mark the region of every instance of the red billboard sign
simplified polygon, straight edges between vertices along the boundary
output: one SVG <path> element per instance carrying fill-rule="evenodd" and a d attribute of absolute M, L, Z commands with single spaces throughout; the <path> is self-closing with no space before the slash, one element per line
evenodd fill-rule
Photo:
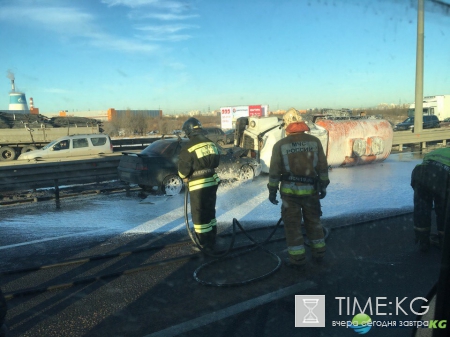
<path fill-rule="evenodd" d="M 249 108 L 249 115 L 250 117 L 255 116 L 259 116 L 259 117 L 263 115 L 262 110 L 262 109 L 261 105 L 250 105 Z"/>

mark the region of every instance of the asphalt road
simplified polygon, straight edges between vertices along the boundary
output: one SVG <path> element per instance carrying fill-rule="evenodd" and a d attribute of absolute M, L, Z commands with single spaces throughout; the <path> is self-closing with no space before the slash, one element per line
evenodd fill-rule
<path fill-rule="evenodd" d="M 381 322 L 396 322 L 397 327 L 373 326 L 366 336 L 411 336 L 411 327 L 399 327 L 400 322 L 417 320 L 415 314 L 425 302 L 416 298 L 425 296 L 436 281 L 439 273 L 440 251 L 436 248 L 425 254 L 419 252 L 413 241 L 412 219 L 411 214 L 352 225 L 351 218 L 324 225 L 332 228 L 327 239 L 327 257 L 321 265 L 308 261 L 305 270 L 294 270 L 283 265 L 275 271 L 278 261 L 274 256 L 260 249 L 255 250 L 244 256 L 204 266 L 197 274 L 200 280 L 213 283 L 238 282 L 269 273 L 266 278 L 246 284 L 231 287 L 204 285 L 194 278 L 194 270 L 212 259 L 193 253 L 189 243 L 177 244 L 188 238 L 174 235 L 159 236 L 137 235 L 113 239 L 109 237 L 92 236 L 82 241 L 63 240 L 41 243 L 32 250 L 17 250 L 12 254 L 4 254 L 0 264 L 2 271 L 48 264 L 99 255 L 143 250 L 134 254 L 74 264 L 68 264 L 47 269 L 2 275 L 0 286 L 9 296 L 7 322 L 12 336 L 205 336 L 355 336 L 356 331 L 336 323 L 349 321 L 359 310 L 352 312 L 354 306 L 365 306 L 371 319 Z M 296 312 L 296 295 L 325 295 L 324 310 L 326 316 L 319 319 L 326 327 L 295 327 L 295 322 L 305 316 L 305 308 L 298 303 Z M 274 236 L 278 240 L 264 247 L 282 258 L 286 256 L 283 228 L 278 228 Z M 259 242 L 267 237 L 271 229 L 251 233 Z M 227 249 L 231 237 L 219 237 L 219 248 Z M 243 235 L 238 235 L 236 245 L 250 243 Z M 187 257 L 170 263 L 160 264 L 181 256 Z M 30 294 L 24 294 L 24 289 L 31 289 Z M 53 291 L 48 287 L 58 285 Z"/>

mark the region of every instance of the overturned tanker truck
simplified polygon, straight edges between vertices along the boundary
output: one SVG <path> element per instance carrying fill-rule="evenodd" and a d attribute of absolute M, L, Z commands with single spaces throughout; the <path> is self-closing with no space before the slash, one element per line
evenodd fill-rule
<path fill-rule="evenodd" d="M 82 134 L 96 134 L 102 132 L 101 126 L 101 122 L 94 119 L 79 117 L 54 117 L 50 118 L 39 114 L 37 115 L 0 111 L 0 161 L 9 161 L 14 160 L 22 153 L 38 149 L 46 145 L 52 141 L 64 136 Z"/>
<path fill-rule="evenodd" d="M 322 115 L 305 116 L 304 120 L 310 128 L 309 133 L 320 139 L 327 157 L 328 165 L 332 167 L 361 165 L 385 160 L 391 152 L 393 137 L 393 130 L 391 125 L 387 120 L 374 116 L 357 116 L 359 117 L 326 114 Z M 283 121 L 276 117 L 241 117 L 236 120 L 235 141 L 234 145 L 249 150 L 249 155 L 259 159 L 262 167 L 262 172 L 269 172 L 270 161 L 273 145 L 286 135 L 283 126 Z"/>

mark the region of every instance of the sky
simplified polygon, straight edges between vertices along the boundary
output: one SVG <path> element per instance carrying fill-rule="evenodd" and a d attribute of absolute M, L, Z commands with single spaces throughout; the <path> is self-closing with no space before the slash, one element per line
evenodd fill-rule
<path fill-rule="evenodd" d="M 158 234 L 173 232 L 185 233 L 184 210 L 184 193 L 173 196 L 150 196 L 143 199 L 134 194 L 128 197 L 123 194 L 97 196 L 74 200 L 70 198 L 61 200 L 61 209 L 55 210 L 53 201 L 16 206 L 11 209 L 7 207 L 0 209 L 0 227 L 3 231 L 3 237 L 8 239 L 12 244 L 0 246 L 0 252 L 7 250 L 54 240 L 76 238 L 94 234 L 117 235 L 152 233 Z M 413 168 L 422 161 L 422 154 L 406 152 L 390 155 L 385 161 L 347 168 L 341 167 L 329 171 L 330 184 L 327 189 L 327 195 L 321 202 L 323 215 L 321 219 L 324 225 L 330 228 L 334 228 L 370 219 L 375 219 L 395 214 L 404 214 L 413 210 L 413 191 L 410 185 L 410 178 Z M 268 199 L 267 183 L 268 175 L 263 173 L 253 181 L 241 183 L 237 182 L 220 184 L 217 195 L 216 212 L 219 233 L 230 229 L 234 217 L 247 229 L 276 224 L 281 216 L 280 207 L 271 204 Z"/>
<path fill-rule="evenodd" d="M 2 43 L 0 62 L 3 74 L 0 79 L 0 110 L 8 110 L 11 87 L 10 77 L 15 77 L 16 91 L 25 92 L 27 99 L 33 97 L 35 106 L 44 114 L 62 110 L 75 111 L 118 109 L 162 109 L 164 114 L 181 113 L 193 110 L 205 112 L 228 106 L 267 104 L 271 111 L 293 107 L 298 109 L 374 107 L 381 103 L 405 104 L 415 101 L 415 83 L 417 18 L 417 0 L 250 0 L 244 1 L 174 0 L 1 0 L 0 5 L 0 39 Z M 425 30 L 424 95 L 450 94 L 450 5 L 450 1 L 425 0 Z"/>

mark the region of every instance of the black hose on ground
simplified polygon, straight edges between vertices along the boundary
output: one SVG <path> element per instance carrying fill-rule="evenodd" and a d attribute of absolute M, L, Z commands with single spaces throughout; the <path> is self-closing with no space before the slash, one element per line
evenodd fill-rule
<path fill-rule="evenodd" d="M 233 230 L 234 232 L 237 225 L 241 230 L 253 244 L 253 246 L 243 251 L 237 251 L 231 254 L 229 254 L 230 249 L 227 250 L 226 254 L 221 255 L 221 257 L 205 263 L 200 266 L 195 270 L 193 275 L 195 280 L 201 284 L 205 285 L 223 287 L 227 287 L 244 285 L 255 281 L 263 279 L 275 273 L 281 266 L 281 261 L 280 257 L 276 254 L 265 248 L 264 245 L 268 242 L 275 232 L 282 220 L 280 217 L 280 219 L 272 232 L 267 239 L 260 243 L 256 242 L 244 229 L 238 221 L 237 219 L 233 218 Z M 199 277 L 199 274 L 202 269 L 206 267 L 223 261 L 228 260 L 250 253 L 258 248 L 272 257 L 273 257 L 276 262 L 275 268 L 268 272 L 258 276 L 235 282 L 217 282 L 207 281 Z"/>
<path fill-rule="evenodd" d="M 184 213 L 186 228 L 192 241 L 201 252 L 207 256 L 214 258 L 214 260 L 203 264 L 195 270 L 193 275 L 195 280 L 203 285 L 218 286 L 223 287 L 244 285 L 267 277 L 276 272 L 281 267 L 281 260 L 279 256 L 265 248 L 264 245 L 268 243 L 282 222 L 282 218 L 280 218 L 273 230 L 263 242 L 258 242 L 251 236 L 248 233 L 242 226 L 237 219 L 233 218 L 232 229 L 232 238 L 229 246 L 223 253 L 219 254 L 210 253 L 210 252 L 203 249 L 199 241 L 195 232 L 193 232 L 189 224 L 188 213 L 188 199 L 189 195 L 187 186 L 185 186 Z M 202 280 L 198 275 L 201 270 L 206 267 L 213 264 L 241 256 L 249 253 L 259 248 L 276 260 L 277 264 L 275 268 L 269 272 L 259 276 L 236 282 L 213 282 Z M 238 227 L 241 231 L 254 245 L 247 250 L 235 252 L 231 254 L 230 253 L 234 246 L 236 233 L 236 227 Z M 324 240 L 328 237 L 329 233 L 328 229 L 324 228 Z M 310 245 L 307 241 L 305 244 Z"/>
<path fill-rule="evenodd" d="M 233 224 L 232 238 L 229 246 L 223 253 L 219 254 L 210 253 L 204 249 L 199 242 L 196 233 L 193 232 L 189 224 L 188 213 L 188 199 L 189 195 L 188 187 L 185 185 L 184 213 L 186 228 L 191 239 L 198 249 L 207 256 L 214 258 L 214 260 L 203 264 L 195 270 L 193 275 L 195 280 L 203 285 L 218 286 L 232 286 L 243 285 L 270 276 L 281 267 L 281 259 L 277 255 L 263 247 L 264 244 L 268 242 L 275 232 L 282 220 L 281 218 L 268 238 L 261 243 L 256 242 L 244 229 L 238 221 L 234 217 Z M 208 282 L 198 277 L 200 270 L 210 265 L 226 259 L 231 259 L 246 254 L 260 247 L 265 252 L 274 257 L 277 261 L 276 267 L 271 271 L 257 277 L 237 282 L 233 282 L 229 283 L 225 282 Z M 246 250 L 229 254 L 233 247 L 235 242 L 236 230 L 236 226 L 248 237 L 250 241 L 254 243 L 254 246 Z"/>

